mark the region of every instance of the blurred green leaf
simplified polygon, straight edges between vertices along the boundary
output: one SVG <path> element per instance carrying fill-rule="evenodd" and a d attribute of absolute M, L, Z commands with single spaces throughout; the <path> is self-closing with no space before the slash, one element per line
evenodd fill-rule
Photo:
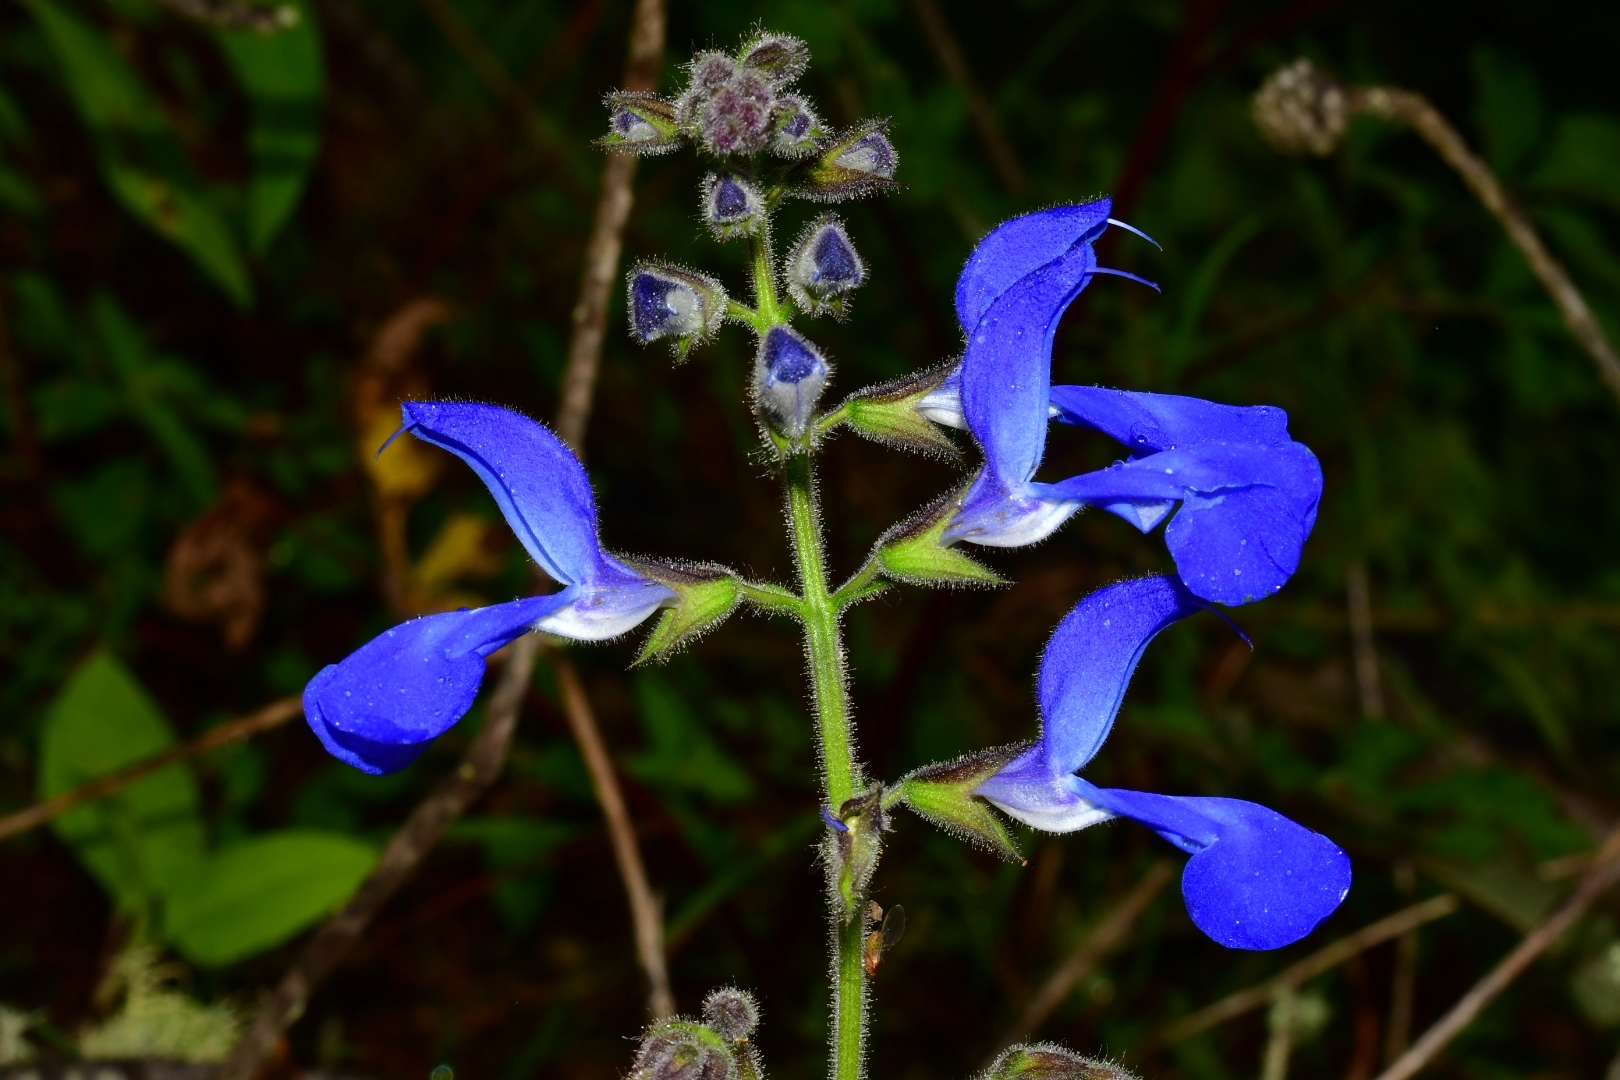
<path fill-rule="evenodd" d="M 58 62 L 78 113 L 97 141 L 102 171 L 115 195 L 131 213 L 184 251 L 240 308 L 252 305 L 252 285 L 225 220 L 209 203 L 163 109 L 131 67 L 99 30 L 49 0 L 20 0 L 36 18 Z"/>
<path fill-rule="evenodd" d="M 499 879 L 493 890 L 495 906 L 508 926 L 520 933 L 534 928 L 550 896 L 556 878 L 552 868 L 546 864 L 549 856 L 557 847 L 579 834 L 579 828 L 573 825 L 514 815 L 491 815 L 464 819 L 451 827 L 447 839 L 475 842 L 482 848 L 485 864 Z"/>
<path fill-rule="evenodd" d="M 251 105 L 251 123 L 247 138 L 253 173 L 248 193 L 247 235 L 251 251 L 264 253 L 293 212 L 305 188 L 320 147 L 324 77 L 319 23 L 308 0 L 289 0 L 299 13 L 297 25 L 274 33 L 216 30 L 216 37 Z"/>
<path fill-rule="evenodd" d="M 1478 91 L 1475 118 L 1482 134 L 1487 158 L 1499 173 L 1513 173 L 1540 141 L 1546 122 L 1546 109 L 1539 83 L 1533 71 L 1519 59 L 1497 49 L 1484 47 L 1475 50 L 1472 59 Z"/>
<path fill-rule="evenodd" d="M 64 813 L 52 825 L 124 911 L 139 915 L 149 910 L 155 897 L 169 892 L 203 857 L 204 839 L 198 791 L 191 774 L 183 765 L 175 765 L 135 782 L 115 794 Z M 129 671 L 112 654 L 96 651 L 75 671 L 48 710 L 42 734 L 38 781 L 40 797 L 51 797 L 149 757 L 174 743 L 173 733 L 161 713 Z"/>
<path fill-rule="evenodd" d="M 377 853 L 374 847 L 344 835 L 317 831 L 290 830 L 256 837 L 234 845 L 211 858 L 194 863 L 167 894 L 163 925 L 164 935 L 188 960 L 207 966 L 223 966 L 279 944 L 336 909 L 354 893 L 374 865 Z"/>
<path fill-rule="evenodd" d="M 1547 157 L 1531 177 L 1531 184 L 1537 188 L 1583 196 L 1605 204 L 1612 209 L 1620 210 L 1620 129 L 1620 121 L 1606 114 L 1567 115 L 1558 123 L 1553 144 Z"/>
<path fill-rule="evenodd" d="M 676 690 L 664 679 L 649 672 L 636 680 L 637 697 L 647 742 L 646 748 L 627 762 L 627 769 L 640 780 L 664 790 L 698 793 L 720 803 L 735 802 L 747 797 L 754 788 L 748 773 L 723 750 Z"/>

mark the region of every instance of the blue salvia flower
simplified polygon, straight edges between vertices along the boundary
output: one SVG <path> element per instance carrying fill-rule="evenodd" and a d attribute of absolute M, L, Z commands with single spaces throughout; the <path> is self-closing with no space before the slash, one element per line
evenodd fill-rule
<path fill-rule="evenodd" d="M 404 768 L 468 711 L 477 695 L 487 656 L 528 631 L 538 630 L 577 640 L 603 640 L 621 635 L 676 598 L 672 590 L 641 575 L 604 551 L 598 541 L 594 497 L 584 468 L 570 450 L 542 424 L 502 407 L 467 403 L 405 403 L 403 431 L 461 457 L 485 483 L 520 542 L 545 573 L 565 587 L 553 594 L 413 619 L 383 633 L 338 664 L 324 668 L 305 688 L 304 707 L 310 727 L 332 755 L 363 771 L 379 775 Z"/>
<path fill-rule="evenodd" d="M 1313 525 L 1323 482 L 1319 465 L 1309 449 L 1288 437 L 1286 413 L 1277 408 L 1226 406 L 1186 397 L 1050 385 L 1052 339 L 1063 312 L 1096 273 L 1121 273 L 1097 266 L 1093 242 L 1110 223 L 1108 199 L 1054 208 L 1007 221 L 980 242 L 960 276 L 956 298 L 958 317 L 969 338 L 958 378 L 944 382 L 918 409 L 935 421 L 969 428 L 986 459 L 944 539 L 1007 547 L 1028 545 L 1050 535 L 1084 504 L 1102 507 L 1148 532 L 1182 504 L 1166 530 L 1166 541 L 1183 579 L 1201 598 L 1236 605 L 1274 594 L 1297 568 L 1302 546 Z M 1132 456 L 1114 467 L 1052 483 L 1035 483 L 1050 418 L 1096 428 L 1126 445 Z"/>
<path fill-rule="evenodd" d="M 1011 816 L 1040 830 L 1066 834 L 1118 816 L 1138 821 L 1192 856 L 1183 873 L 1182 891 L 1189 914 L 1200 929 L 1218 943 L 1231 948 L 1270 950 L 1299 940 L 1336 909 L 1350 889 L 1350 861 L 1333 842 L 1263 806 L 1235 799 L 1163 795 L 1098 787 L 1074 774 L 1094 756 L 1108 737 L 1130 679 L 1148 643 L 1160 630 L 1206 606 L 1174 577 L 1156 576 L 1114 584 L 1085 597 L 1058 626 L 1043 655 L 1037 684 L 1042 722 L 1039 740 L 974 790 Z"/>

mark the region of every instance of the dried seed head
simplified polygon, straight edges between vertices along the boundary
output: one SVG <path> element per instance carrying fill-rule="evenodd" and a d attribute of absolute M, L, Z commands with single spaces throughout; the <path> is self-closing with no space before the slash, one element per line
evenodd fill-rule
<path fill-rule="evenodd" d="M 751 994 L 735 988 L 721 988 L 711 992 L 704 1001 L 702 1011 L 705 1023 L 723 1038 L 734 1041 L 748 1038 L 759 1024 L 758 1004 Z"/>
<path fill-rule="evenodd" d="M 1252 116 L 1263 137 L 1280 153 L 1301 156 L 1326 156 L 1335 150 L 1345 134 L 1350 114 L 1349 95 L 1342 84 L 1308 60 L 1301 58 L 1277 71 L 1262 84 L 1252 100 Z"/>

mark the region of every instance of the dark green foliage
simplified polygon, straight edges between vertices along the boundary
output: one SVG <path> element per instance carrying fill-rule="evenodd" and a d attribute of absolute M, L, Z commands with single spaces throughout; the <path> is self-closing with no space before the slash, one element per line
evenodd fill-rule
<path fill-rule="evenodd" d="M 733 44 L 754 25 L 803 38 L 815 61 L 799 85 L 830 132 L 887 116 L 903 190 L 840 208 L 867 274 L 848 320 L 817 324 L 841 394 L 934 367 L 960 353 L 951 288 L 972 243 L 1004 216 L 1106 193 L 1165 250 L 1110 233 L 1102 260 L 1161 282 L 1164 294 L 1096 281 L 1059 331 L 1060 379 L 1279 406 L 1322 460 L 1328 490 L 1299 574 L 1278 598 L 1240 612 L 1253 652 L 1212 617 L 1171 629 L 1149 650 L 1115 733 L 1087 773 L 1097 784 L 1257 798 L 1337 839 L 1353 857 L 1357 881 L 1344 907 L 1313 937 L 1278 956 L 1227 953 L 1199 936 L 1168 892 L 1037 1033 L 1145 1075 L 1200 1080 L 1257 1075 L 1266 1026 L 1258 1012 L 1177 1046 L 1132 1056 L 1164 1024 L 1422 896 L 1456 889 L 1465 909 L 1421 931 L 1415 1023 L 1434 1018 L 1567 891 L 1580 854 L 1620 811 L 1620 409 L 1497 224 L 1414 135 L 1361 118 L 1327 159 L 1281 159 L 1254 132 L 1247 97 L 1269 72 L 1302 54 L 1352 84 L 1394 83 L 1425 92 L 1502 175 L 1612 335 L 1620 338 L 1620 16 L 1603 5 L 1088 3 L 940 4 L 1028 183 L 1009 192 L 978 136 L 970 94 L 944 75 L 908 2 L 675 5 L 663 93 L 693 50 Z M 494 96 L 422 4 L 323 0 L 299 39 L 222 39 L 141 0 L 31 0 L 0 11 L 0 800 L 10 809 L 35 800 L 51 703 L 87 656 L 117 655 L 183 737 L 284 695 L 397 618 L 354 406 L 377 332 L 409 301 L 437 295 L 454 305 L 379 395 L 434 394 L 491 400 L 551 418 L 599 171 L 603 96 L 619 82 L 628 4 L 450 0 L 534 108 Z M 362 1077 L 419 1076 L 443 1060 L 467 1077 L 624 1076 L 644 1011 L 624 899 L 585 773 L 542 670 L 504 780 L 408 885 L 290 1033 L 294 1061 Z M 621 770 L 666 921 L 677 1000 L 690 1014 L 717 984 L 753 989 L 769 1016 L 756 1041 L 778 1080 L 820 1077 L 825 974 L 812 737 L 792 631 L 743 611 L 660 667 L 629 673 L 635 642 L 574 650 Z M 896 813 L 870 896 L 909 913 L 909 929 L 877 973 L 874 1077 L 967 1077 L 983 1063 L 1037 986 L 1166 850 L 1142 830 L 1100 828 L 1062 839 L 1018 835 L 1022 869 Z M 1080 595 L 1105 581 L 1168 567 L 1161 541 L 1089 512 L 1035 551 L 981 554 L 1010 589 L 951 592 L 896 588 L 850 614 L 852 692 L 861 751 L 874 780 L 1036 734 L 1032 677 L 1045 636 Z M 723 335 L 681 367 L 610 332 L 587 455 L 614 549 L 733 566 L 752 578 L 787 578 L 779 496 L 754 455 L 745 334 Z M 467 745 L 479 712 L 401 776 L 374 780 L 331 763 L 298 725 L 198 762 L 181 800 L 195 850 L 224 851 L 280 830 L 330 830 L 379 844 Z M 133 903 L 64 821 L 0 847 L 0 999 L 70 1032 L 95 1013 L 92 990 Z M 1620 982 L 1613 897 L 1468 1031 L 1447 1066 L 1458 1076 L 1600 1075 L 1615 1052 Z M 822 476 L 834 575 L 855 568 L 886 529 L 953 484 L 963 465 L 832 433 Z M 667 256 L 742 286 L 742 249 L 700 236 L 694 211 L 705 164 L 683 156 L 642 159 L 625 261 Z M 1296 1051 L 1293 1076 L 1335 1076 L 1380 1058 L 1394 964 L 1390 945 L 1311 984 L 1331 1008 L 1324 1031 Z M 245 639 L 228 646 L 225 615 L 175 603 L 172 565 L 181 533 L 245 557 L 263 592 Z M 413 567 L 456 515 L 496 515 L 474 477 L 444 468 L 403 528 Z M 1363 716 L 1347 616 L 1346 567 L 1369 575 L 1385 717 Z M 445 589 L 502 601 L 526 586 L 521 551 L 492 541 Z M 295 944 L 197 975 L 193 993 L 247 999 L 280 976 Z M 1049 442 L 1051 476 L 1108 463 L 1106 440 L 1058 427 Z M 904 441 L 891 416 L 866 416 L 865 432 Z M 791 203 L 786 236 L 821 211 Z"/>

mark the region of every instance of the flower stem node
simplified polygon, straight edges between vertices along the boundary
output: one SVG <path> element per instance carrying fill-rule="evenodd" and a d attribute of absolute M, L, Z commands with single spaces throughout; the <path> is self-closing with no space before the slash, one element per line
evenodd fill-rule
<path fill-rule="evenodd" d="M 831 864 L 842 905 L 842 921 L 846 924 L 865 911 L 868 887 L 881 853 L 882 837 L 888 826 L 883 804 L 883 785 L 874 783 L 870 788 L 846 801 L 839 807 L 834 818 L 843 828 L 829 830 L 833 858 Z"/>
<path fill-rule="evenodd" d="M 677 360 L 683 359 L 692 346 L 713 334 L 723 324 L 728 300 L 723 286 L 712 277 L 664 263 L 643 263 L 634 268 L 628 276 L 628 309 L 631 335 L 643 344 L 672 337 Z"/>
<path fill-rule="evenodd" d="M 754 234 L 764 225 L 766 218 L 764 197 L 752 183 L 738 176 L 712 173 L 705 178 L 702 189 L 702 211 L 705 222 L 714 236 L 722 240 Z"/>
<path fill-rule="evenodd" d="M 956 445 L 938 429 L 930 411 L 930 402 L 939 395 L 941 385 L 954 371 L 949 365 L 859 391 L 844 402 L 840 409 L 840 420 L 867 438 L 901 448 L 952 459 L 959 457 Z"/>
<path fill-rule="evenodd" d="M 977 1080 L 1138 1080 L 1137 1076 L 1118 1064 L 1084 1057 L 1054 1043 L 1016 1045 L 1005 1050 Z"/>
<path fill-rule="evenodd" d="M 754 375 L 754 393 L 757 405 L 773 426 L 789 438 L 800 439 L 808 428 L 830 373 L 829 364 L 814 345 L 787 325 L 771 327 L 762 338 L 756 356 Z"/>
<path fill-rule="evenodd" d="M 703 1000 L 702 1013 L 705 1023 L 724 1039 L 735 1041 L 748 1039 L 759 1024 L 759 1006 L 753 995 L 733 987 L 725 987 L 713 991 Z"/>
<path fill-rule="evenodd" d="M 739 1080 L 739 1070 L 729 1047 L 721 1036 L 704 1025 L 678 1018 L 656 1024 L 645 1033 L 630 1071 L 628 1080 Z"/>
<path fill-rule="evenodd" d="M 984 799 L 973 795 L 973 790 L 1026 749 L 1028 743 L 982 751 L 953 761 L 926 766 L 907 775 L 899 783 L 903 802 L 920 816 L 941 829 L 1022 865 L 1024 860 L 1001 819 Z"/>
<path fill-rule="evenodd" d="M 944 539 L 944 533 L 959 510 L 962 492 L 958 491 L 947 495 L 884 533 L 877 542 L 877 557 L 885 576 L 898 581 L 927 586 L 957 587 L 1006 584 L 999 575 L 958 550 Z"/>
<path fill-rule="evenodd" d="M 607 95 L 605 102 L 610 112 L 610 131 L 597 143 L 605 149 L 644 155 L 655 155 L 670 152 L 680 147 L 683 137 L 676 121 L 676 103 L 650 93 L 619 91 Z"/>
<path fill-rule="evenodd" d="M 887 134 L 888 120 L 871 120 L 857 126 L 824 147 L 794 193 L 811 200 L 830 203 L 843 201 L 899 187 L 893 179 L 898 163 L 898 154 Z"/>
<path fill-rule="evenodd" d="M 665 585 L 676 597 L 667 607 L 637 656 L 635 664 L 640 665 L 651 660 L 663 660 L 717 626 L 734 611 L 741 597 L 741 589 L 735 573 L 726 567 L 710 564 L 676 564 L 662 561 L 627 559 L 626 563 L 649 580 Z"/>
<path fill-rule="evenodd" d="M 842 221 L 829 213 L 812 222 L 788 254 L 785 267 L 785 277 L 789 294 L 800 309 L 812 315 L 830 312 L 840 319 L 847 314 L 846 296 L 865 282 L 866 268 L 855 250 Z"/>

